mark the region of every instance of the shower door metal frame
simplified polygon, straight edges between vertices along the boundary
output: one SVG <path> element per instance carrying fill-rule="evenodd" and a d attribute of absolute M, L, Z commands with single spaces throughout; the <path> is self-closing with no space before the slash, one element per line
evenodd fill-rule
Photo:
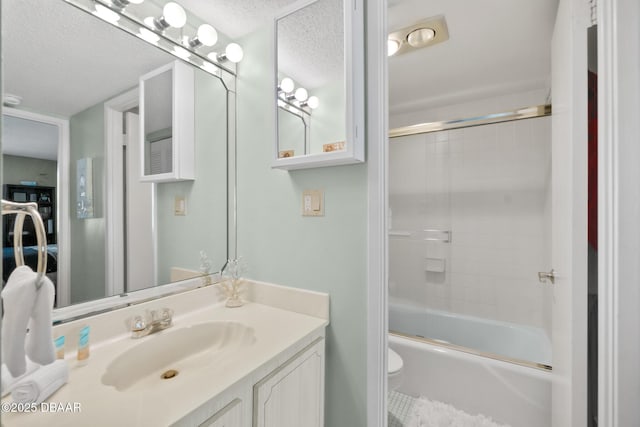
<path fill-rule="evenodd" d="M 552 111 L 551 103 L 543 105 L 532 106 L 509 111 L 468 118 L 445 121 L 430 122 L 395 128 L 389 131 L 389 138 L 393 138 L 411 135 L 420 134 L 478 126 L 520 120 L 541 117 L 550 116 Z"/>

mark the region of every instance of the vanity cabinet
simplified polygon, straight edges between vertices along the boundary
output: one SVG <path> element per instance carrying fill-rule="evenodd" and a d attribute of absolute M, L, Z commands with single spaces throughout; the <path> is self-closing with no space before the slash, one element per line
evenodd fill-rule
<path fill-rule="evenodd" d="M 184 417 L 171 426 L 228 427 L 322 427 L 324 423 L 325 342 L 324 333 L 309 338 L 305 343 L 283 353 L 210 401 Z"/>
<path fill-rule="evenodd" d="M 243 427 L 243 404 L 242 399 L 236 398 L 222 409 L 199 425 L 199 427 Z"/>
<path fill-rule="evenodd" d="M 254 387 L 253 427 L 322 427 L 324 411 L 324 339 L 319 339 L 258 383 Z"/>
<path fill-rule="evenodd" d="M 195 136 L 194 71 L 192 67 L 179 61 L 174 61 L 140 77 L 140 108 L 141 168 L 141 182 L 163 182 L 189 180 L 195 179 Z"/>

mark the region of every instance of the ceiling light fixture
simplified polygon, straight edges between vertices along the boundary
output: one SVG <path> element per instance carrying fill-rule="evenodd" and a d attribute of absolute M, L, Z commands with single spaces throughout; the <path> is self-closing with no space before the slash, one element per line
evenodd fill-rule
<path fill-rule="evenodd" d="M 436 35 L 436 31 L 432 28 L 419 28 L 410 32 L 407 36 L 407 41 L 412 47 L 417 48 L 424 47 L 434 39 Z"/>
<path fill-rule="evenodd" d="M 410 26 L 391 32 L 388 37 L 388 56 L 403 54 L 413 50 L 431 46 L 440 43 L 449 39 L 449 34 L 445 18 L 442 14 L 434 17 L 427 18 Z"/>

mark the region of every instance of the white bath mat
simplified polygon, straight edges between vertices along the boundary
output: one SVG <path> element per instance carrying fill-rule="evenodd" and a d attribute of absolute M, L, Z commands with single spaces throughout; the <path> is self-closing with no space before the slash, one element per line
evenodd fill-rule
<path fill-rule="evenodd" d="M 510 427 L 507 425 L 495 423 L 492 419 L 481 414 L 473 416 L 457 409 L 453 406 L 437 401 L 433 401 L 422 397 L 415 401 L 411 413 L 408 418 L 407 427 Z"/>

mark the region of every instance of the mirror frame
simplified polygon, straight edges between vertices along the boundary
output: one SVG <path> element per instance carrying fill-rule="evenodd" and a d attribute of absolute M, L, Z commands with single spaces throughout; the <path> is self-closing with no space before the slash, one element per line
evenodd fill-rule
<path fill-rule="evenodd" d="M 364 3 L 357 0 L 343 0 L 344 20 L 344 45 L 345 51 L 344 64 L 345 96 L 345 117 L 346 149 L 342 151 L 308 154 L 286 158 L 278 158 L 278 108 L 277 103 L 278 67 L 277 25 L 279 20 L 300 10 L 320 0 L 300 0 L 283 9 L 275 16 L 272 27 L 273 51 L 273 77 L 274 99 L 273 106 L 275 122 L 275 137 L 272 168 L 290 170 L 362 163 L 365 159 L 365 131 L 364 108 L 365 84 L 364 65 Z"/>
<path fill-rule="evenodd" d="M 53 309 L 53 324 L 57 325 L 146 302 L 220 282 L 222 278 L 222 271 L 226 266 L 226 261 L 220 271 L 187 280 L 154 286 L 133 292 L 108 296 L 99 299 Z M 203 68 L 192 62 L 176 57 L 188 64 L 196 68 L 202 69 L 220 80 L 226 91 L 227 113 L 227 194 L 226 198 L 227 206 L 227 259 L 237 259 L 237 190 L 236 185 L 237 179 L 236 154 L 237 122 L 236 81 L 235 67 L 231 70 L 215 64 L 218 69 L 214 72 Z M 85 12 L 94 18 L 96 23 L 101 22 L 109 25 L 113 24 L 93 15 L 88 7 L 88 0 L 54 0 L 60 1 Z M 166 38 L 166 46 L 159 46 L 145 41 L 150 47 L 163 50 L 174 56 L 166 47 L 172 45 L 181 46 L 172 40 Z M 119 29 L 135 37 L 129 29 L 114 25 Z M 131 21 L 131 17 L 114 10 L 118 14 Z M 92 0 L 104 5 L 104 0 Z M 9 109 L 2 107 L 3 113 L 7 113 Z M 61 132 L 68 132 L 68 124 Z M 69 180 L 68 173 L 63 178 Z"/>

